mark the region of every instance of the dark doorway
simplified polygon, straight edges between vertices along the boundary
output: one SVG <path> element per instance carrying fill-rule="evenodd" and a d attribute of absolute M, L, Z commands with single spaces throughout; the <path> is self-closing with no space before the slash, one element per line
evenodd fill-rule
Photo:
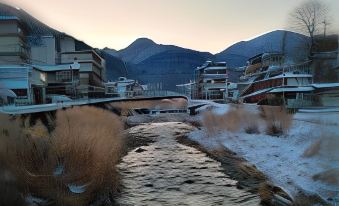
<path fill-rule="evenodd" d="M 37 88 L 33 88 L 34 99 L 34 103 L 37 104 L 43 104 L 43 93 L 42 88 L 36 87 Z"/>

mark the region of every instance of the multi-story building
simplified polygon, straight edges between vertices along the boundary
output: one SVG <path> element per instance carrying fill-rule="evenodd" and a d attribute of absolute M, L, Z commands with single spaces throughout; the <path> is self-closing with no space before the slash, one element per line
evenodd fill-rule
<path fill-rule="evenodd" d="M 225 62 L 215 62 L 207 61 L 205 64 L 199 67 L 195 71 L 195 88 L 193 94 L 193 98 L 200 99 L 207 99 L 219 101 L 223 101 L 225 99 L 225 95 L 227 91 L 228 79 L 228 70 Z"/>
<path fill-rule="evenodd" d="M 19 66 L 21 65 L 15 66 L 0 66 L 0 84 L 2 88 L 5 88 L 15 93 L 16 97 L 15 103 L 20 105 L 23 104 L 40 104 L 45 103 L 45 89 L 47 84 L 46 79 L 45 73 L 38 70 L 30 66 Z"/>
<path fill-rule="evenodd" d="M 69 64 L 74 62 L 75 61 L 79 63 L 80 65 L 80 85 L 87 85 L 99 87 L 103 87 L 103 84 L 105 80 L 105 66 L 104 59 L 100 57 L 100 55 L 94 50 L 87 50 L 83 51 L 76 51 L 62 52 L 61 55 L 61 63 L 64 64 Z"/>
<path fill-rule="evenodd" d="M 5 89 L 11 92 L 14 92 L 16 96 L 14 103 L 18 105 L 29 104 L 39 104 L 46 103 L 46 98 L 50 95 L 56 95 L 54 94 L 62 95 L 75 96 L 77 93 L 77 88 L 79 85 L 79 70 L 80 66 L 76 64 L 67 64 L 62 65 L 30 65 L 22 66 L 18 65 L 4 66 L 0 66 L 0 88 Z"/>
<path fill-rule="evenodd" d="M 105 94 L 108 96 L 130 97 L 141 95 L 143 94 L 144 88 L 136 80 L 128 79 L 125 77 L 119 77 L 119 79 L 117 81 L 113 82 L 109 82 L 105 83 Z"/>
<path fill-rule="evenodd" d="M 79 85 L 79 71 L 80 65 L 76 63 L 72 64 L 52 65 L 33 65 L 34 69 L 39 71 L 42 72 L 45 77 L 46 85 L 46 95 L 66 95 L 72 97 L 76 97 L 78 92 L 77 89 Z"/>
<path fill-rule="evenodd" d="M 78 61 L 80 68 L 78 71 L 79 80 L 76 84 L 82 88 L 82 96 L 88 96 L 87 92 L 100 89 L 104 92 L 104 83 L 106 79 L 105 61 L 94 49 L 85 43 L 74 38 L 66 34 L 55 30 L 43 24 L 30 16 L 26 13 L 6 5 L 0 4 L 0 64 L 6 68 L 9 66 L 17 65 L 31 67 L 42 68 L 46 66 L 50 69 L 58 68 L 58 65 L 68 65 Z"/>
<path fill-rule="evenodd" d="M 27 45 L 27 29 L 23 23 L 17 17 L 13 16 L 0 16 L 0 65 L 19 65 L 29 63 L 29 49 Z"/>

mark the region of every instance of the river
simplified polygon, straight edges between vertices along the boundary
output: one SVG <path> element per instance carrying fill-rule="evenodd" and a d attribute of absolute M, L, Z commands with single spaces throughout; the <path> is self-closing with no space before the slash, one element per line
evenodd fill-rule
<path fill-rule="evenodd" d="M 236 181 L 232 179 L 224 173 L 220 163 L 210 158 L 204 153 L 194 148 L 183 145 L 177 142 L 175 136 L 189 132 L 190 129 L 188 125 L 181 123 L 173 123 L 156 123 L 137 126 L 130 129 L 130 134 L 152 139 L 153 143 L 129 152 L 122 160 L 118 167 L 122 180 L 123 189 L 117 200 L 118 205 L 247 205 L 260 205 L 260 199 L 257 195 L 236 187 Z"/>

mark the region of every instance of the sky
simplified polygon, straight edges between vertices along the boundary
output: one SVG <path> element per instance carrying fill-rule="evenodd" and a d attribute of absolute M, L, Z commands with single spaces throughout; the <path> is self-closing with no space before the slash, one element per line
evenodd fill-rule
<path fill-rule="evenodd" d="M 236 42 L 249 39 L 274 30 L 283 29 L 289 29 L 289 13 L 304 0 L 0 0 L 0 1 L 23 9 L 47 25 L 71 35 L 80 40 L 84 41 L 93 47 L 102 48 L 107 47 L 118 50 L 125 48 L 137 38 L 146 37 L 162 44 L 170 44 L 201 51 L 216 53 L 220 52 Z M 339 12 L 335 12 L 339 9 L 339 0 L 319 0 L 329 5 L 333 23 L 330 25 L 332 32 L 339 30 Z"/>

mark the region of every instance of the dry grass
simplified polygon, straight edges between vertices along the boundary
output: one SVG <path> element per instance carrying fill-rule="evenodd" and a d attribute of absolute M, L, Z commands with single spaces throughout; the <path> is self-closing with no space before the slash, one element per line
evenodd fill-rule
<path fill-rule="evenodd" d="M 304 151 L 303 156 L 304 157 L 312 157 L 318 154 L 319 154 L 321 147 L 321 141 L 322 143 L 321 139 L 320 139 L 316 141 L 312 144 Z"/>
<path fill-rule="evenodd" d="M 275 186 L 271 183 L 266 181 L 261 183 L 258 188 L 258 193 L 261 199 L 262 206 L 263 205 L 295 205 L 293 202 L 293 201 L 286 192 L 279 187 Z"/>
<path fill-rule="evenodd" d="M 264 182 L 260 184 L 258 188 L 258 193 L 261 199 L 261 202 L 264 204 L 268 204 L 269 206 L 271 202 L 274 194 L 273 191 L 273 187 L 270 183 L 266 182 Z"/>
<path fill-rule="evenodd" d="M 279 136 L 287 133 L 292 123 L 293 119 L 293 115 L 289 114 L 285 109 L 284 107 L 274 106 L 262 106 L 261 105 L 260 110 L 261 111 L 260 116 L 265 120 L 266 124 L 266 134 L 273 136 Z"/>
<path fill-rule="evenodd" d="M 121 110 L 122 115 L 127 115 L 129 110 L 132 109 L 140 108 L 159 109 L 187 109 L 188 103 L 186 99 L 182 98 L 175 98 L 171 99 L 153 100 L 128 101 L 120 102 L 114 102 L 109 104 L 113 107 Z"/>
<path fill-rule="evenodd" d="M 274 136 L 279 136 L 287 133 L 289 128 L 292 124 L 293 116 L 287 113 L 285 109 L 281 107 L 267 106 L 262 106 L 259 114 L 254 113 L 245 109 L 242 105 L 233 105 L 228 112 L 222 115 L 215 114 L 211 111 L 208 111 L 203 114 L 203 118 L 202 122 L 204 127 L 207 129 L 208 133 L 212 135 L 220 131 L 224 131 L 237 132 L 241 130 L 249 134 L 260 134 L 259 124 L 264 123 L 266 126 L 266 134 Z"/>
<path fill-rule="evenodd" d="M 247 176 L 249 177 L 253 177 L 257 179 L 264 180 L 265 180 L 265 176 L 256 168 L 256 166 L 247 162 L 241 162 L 238 167 L 239 167 L 239 170 Z"/>
<path fill-rule="evenodd" d="M 57 205 L 87 205 L 99 193 L 116 191 L 118 177 L 115 169 L 115 165 L 118 161 L 121 154 L 122 140 L 121 135 L 123 126 L 118 117 L 111 113 L 103 110 L 92 107 L 78 107 L 72 109 L 57 111 L 55 129 L 51 134 L 47 133 L 42 124 L 38 122 L 35 126 L 28 128 L 27 119 L 13 118 L 6 115 L 0 115 L 0 120 L 2 124 L 0 128 L 0 159 L 17 179 L 18 188 L 22 188 L 22 194 L 31 194 L 54 200 Z M 71 192 L 68 187 L 69 184 L 74 185 L 86 185 L 86 191 L 81 194 L 76 194 Z M 62 168 L 60 174 L 54 174 L 57 167 Z"/>
<path fill-rule="evenodd" d="M 222 115 L 218 115 L 213 113 L 212 111 L 208 111 L 203 114 L 203 122 L 202 120 L 203 125 L 207 130 L 209 134 L 214 134 L 219 131 L 225 131 L 236 132 L 242 129 L 248 133 L 259 133 L 258 124 L 258 116 L 249 111 L 245 110 L 241 105 L 237 106 L 233 106 L 229 111 Z"/>

